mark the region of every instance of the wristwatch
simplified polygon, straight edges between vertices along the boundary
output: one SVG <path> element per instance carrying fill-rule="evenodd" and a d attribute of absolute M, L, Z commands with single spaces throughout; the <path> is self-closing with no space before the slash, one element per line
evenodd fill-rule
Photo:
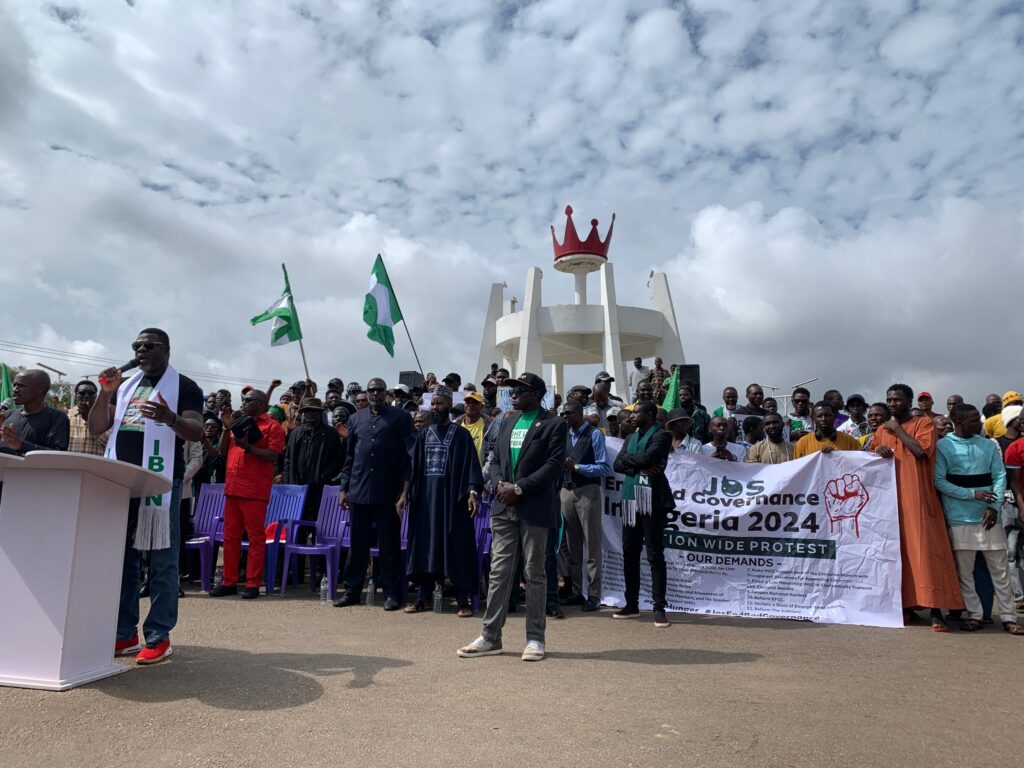
<path fill-rule="evenodd" d="M 523 495 L 523 491 L 521 487 L 517 484 L 512 487 L 514 491 L 517 496 L 521 496 Z"/>
<path fill-rule="evenodd" d="M 470 489 L 469 494 L 471 497 L 475 498 L 479 495 L 478 494 L 476 490 Z"/>

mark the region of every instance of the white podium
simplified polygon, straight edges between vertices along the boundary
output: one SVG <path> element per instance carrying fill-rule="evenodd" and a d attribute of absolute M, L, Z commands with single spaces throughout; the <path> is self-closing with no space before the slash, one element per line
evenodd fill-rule
<path fill-rule="evenodd" d="M 21 458 L 0 453 L 0 479 L 4 484 L 0 505 L 0 685 L 61 691 L 130 669 L 114 662 L 113 656 L 129 502 L 130 498 L 170 492 L 170 483 L 161 476 L 137 466 L 92 455 L 39 450 Z"/>

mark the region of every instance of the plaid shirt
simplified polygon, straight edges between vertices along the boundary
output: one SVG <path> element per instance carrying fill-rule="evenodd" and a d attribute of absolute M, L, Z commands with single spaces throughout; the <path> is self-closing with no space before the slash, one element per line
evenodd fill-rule
<path fill-rule="evenodd" d="M 109 429 L 97 437 L 90 433 L 87 422 L 80 414 L 77 407 L 73 407 L 68 413 L 70 424 L 70 436 L 68 451 L 84 453 L 103 456 L 110 433 Z"/>

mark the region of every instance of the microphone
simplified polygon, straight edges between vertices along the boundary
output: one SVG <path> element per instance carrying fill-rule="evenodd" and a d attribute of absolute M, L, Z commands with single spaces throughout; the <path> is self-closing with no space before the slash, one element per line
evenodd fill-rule
<path fill-rule="evenodd" d="M 132 358 L 132 359 L 123 364 L 116 369 L 120 374 L 139 366 L 141 362 L 136 358 Z M 107 379 L 101 376 L 99 379 L 101 383 L 104 383 Z"/>
<path fill-rule="evenodd" d="M 15 402 L 14 398 L 12 397 L 3 401 L 0 405 L 0 414 L 5 414 L 14 406 Z"/>

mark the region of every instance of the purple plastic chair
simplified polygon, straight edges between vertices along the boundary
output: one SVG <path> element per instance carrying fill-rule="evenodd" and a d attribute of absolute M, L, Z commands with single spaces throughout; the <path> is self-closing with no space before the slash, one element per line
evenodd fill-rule
<path fill-rule="evenodd" d="M 218 545 L 217 536 L 218 530 L 222 531 L 224 503 L 223 484 L 205 484 L 200 487 L 194 519 L 194 536 L 185 542 L 185 548 L 198 550 L 200 558 L 200 572 L 201 588 L 205 593 L 210 591 L 215 560 L 216 549 Z"/>
<path fill-rule="evenodd" d="M 328 580 L 330 599 L 336 594 L 342 539 L 349 522 L 349 510 L 340 508 L 338 502 L 339 486 L 328 486 L 324 488 L 315 526 L 315 544 L 305 545 L 294 542 L 295 536 L 290 534 L 283 551 L 285 570 L 289 569 L 295 555 L 324 556 Z M 288 579 L 283 577 L 279 594 L 283 599 Z M 297 529 L 301 526 L 293 522 L 293 529 Z M 308 526 L 309 522 L 302 522 L 302 527 Z"/>
<path fill-rule="evenodd" d="M 474 611 L 478 610 L 480 598 L 480 582 L 483 576 L 483 564 L 484 556 L 490 552 L 491 532 L 491 500 L 481 501 L 479 510 L 474 520 L 478 570 L 478 581 L 477 590 L 472 599 L 472 607 Z"/>
<path fill-rule="evenodd" d="M 276 570 L 279 556 L 285 545 L 285 530 L 289 536 L 295 536 L 292 521 L 300 521 L 308 487 L 304 485 L 287 485 L 281 484 L 272 486 L 271 496 L 268 505 L 265 528 L 274 523 L 278 523 L 274 538 L 266 540 L 265 576 L 266 594 L 271 595 L 274 590 L 276 579 Z M 283 580 L 287 580 L 287 573 L 282 575 Z"/>

